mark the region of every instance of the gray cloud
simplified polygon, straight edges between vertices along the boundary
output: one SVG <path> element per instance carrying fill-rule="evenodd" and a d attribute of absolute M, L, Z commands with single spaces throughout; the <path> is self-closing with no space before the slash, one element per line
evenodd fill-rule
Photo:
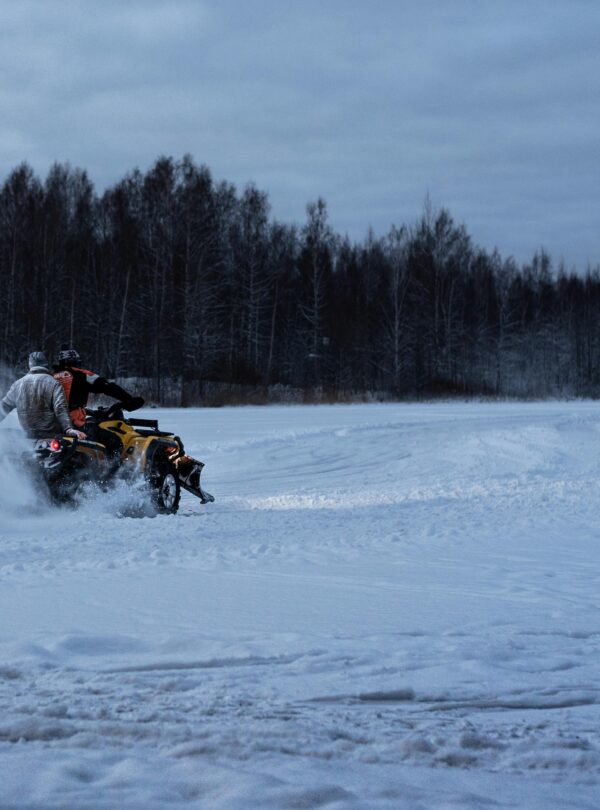
<path fill-rule="evenodd" d="M 475 241 L 526 261 L 542 243 L 552 254 L 580 267 L 600 261 L 597 146 L 600 122 L 600 6 L 581 0 L 494 3 L 487 0 L 426 0 L 417 7 L 412 2 L 336 0 L 255 0 L 249 3 L 220 0 L 77 1 L 0 3 L 0 171 L 3 175 L 23 159 L 43 173 L 55 159 L 85 167 L 101 189 L 135 166 L 147 167 L 160 154 L 190 153 L 210 166 L 216 176 L 242 185 L 252 180 L 270 193 L 274 214 L 282 220 L 303 220 L 305 203 L 320 194 L 327 199 L 332 222 L 337 229 L 360 239 L 370 225 L 381 234 L 393 223 L 415 220 L 427 193 L 466 224 Z"/>

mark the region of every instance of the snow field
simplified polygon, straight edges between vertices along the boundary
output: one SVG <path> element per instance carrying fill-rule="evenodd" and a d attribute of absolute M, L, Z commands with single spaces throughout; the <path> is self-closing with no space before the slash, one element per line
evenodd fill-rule
<path fill-rule="evenodd" d="M 600 636 L 600 420 L 594 403 L 543 403 L 285 407 L 157 411 L 161 424 L 183 436 L 188 452 L 206 461 L 205 485 L 218 501 L 205 507 L 185 494 L 179 515 L 137 519 L 116 517 L 125 503 L 140 496 L 123 486 L 107 498 L 92 497 L 75 512 L 44 507 L 13 466 L 0 461 L 0 807 L 207 807 L 211 808 L 596 807 L 600 779 L 599 684 Z"/>

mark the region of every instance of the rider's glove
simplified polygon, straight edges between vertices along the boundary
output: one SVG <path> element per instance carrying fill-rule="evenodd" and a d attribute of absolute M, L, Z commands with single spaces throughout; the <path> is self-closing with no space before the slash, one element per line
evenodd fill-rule
<path fill-rule="evenodd" d="M 132 411 L 136 410 L 140 408 L 145 404 L 145 400 L 141 397 L 138 396 L 136 397 L 133 396 L 128 398 L 123 404 L 124 409 L 128 411 Z"/>
<path fill-rule="evenodd" d="M 72 428 L 68 428 L 66 432 L 67 435 L 70 436 L 74 437 L 80 440 L 86 440 L 86 437 L 87 438 L 85 433 Z"/>

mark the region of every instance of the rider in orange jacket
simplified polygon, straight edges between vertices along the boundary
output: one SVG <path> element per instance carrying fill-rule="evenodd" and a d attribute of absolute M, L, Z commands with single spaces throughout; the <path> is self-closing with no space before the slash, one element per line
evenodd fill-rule
<path fill-rule="evenodd" d="M 58 361 L 54 368 L 54 377 L 60 382 L 63 387 L 69 408 L 70 416 L 74 426 L 81 430 L 85 430 L 86 408 L 90 394 L 104 394 L 119 400 L 126 411 L 133 411 L 143 406 L 144 398 L 133 396 L 115 383 L 83 367 L 80 355 L 73 347 L 63 346 L 58 355 Z"/>

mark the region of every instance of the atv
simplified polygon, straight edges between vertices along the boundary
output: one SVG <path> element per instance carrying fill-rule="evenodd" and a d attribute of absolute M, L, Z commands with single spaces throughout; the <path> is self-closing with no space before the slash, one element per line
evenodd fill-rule
<path fill-rule="evenodd" d="M 214 502 L 214 497 L 202 488 L 200 479 L 203 463 L 185 454 L 182 440 L 173 434 L 159 430 L 157 420 L 123 417 L 123 403 L 115 403 L 111 407 L 88 410 L 85 426 L 86 440 L 62 435 L 36 441 L 34 447 L 35 458 L 53 500 L 59 503 L 75 502 L 79 488 L 90 482 L 105 489 L 116 479 L 136 480 L 142 477 L 145 481 L 154 508 L 158 513 L 173 514 L 178 510 L 182 488 L 198 497 L 203 504 Z"/>

